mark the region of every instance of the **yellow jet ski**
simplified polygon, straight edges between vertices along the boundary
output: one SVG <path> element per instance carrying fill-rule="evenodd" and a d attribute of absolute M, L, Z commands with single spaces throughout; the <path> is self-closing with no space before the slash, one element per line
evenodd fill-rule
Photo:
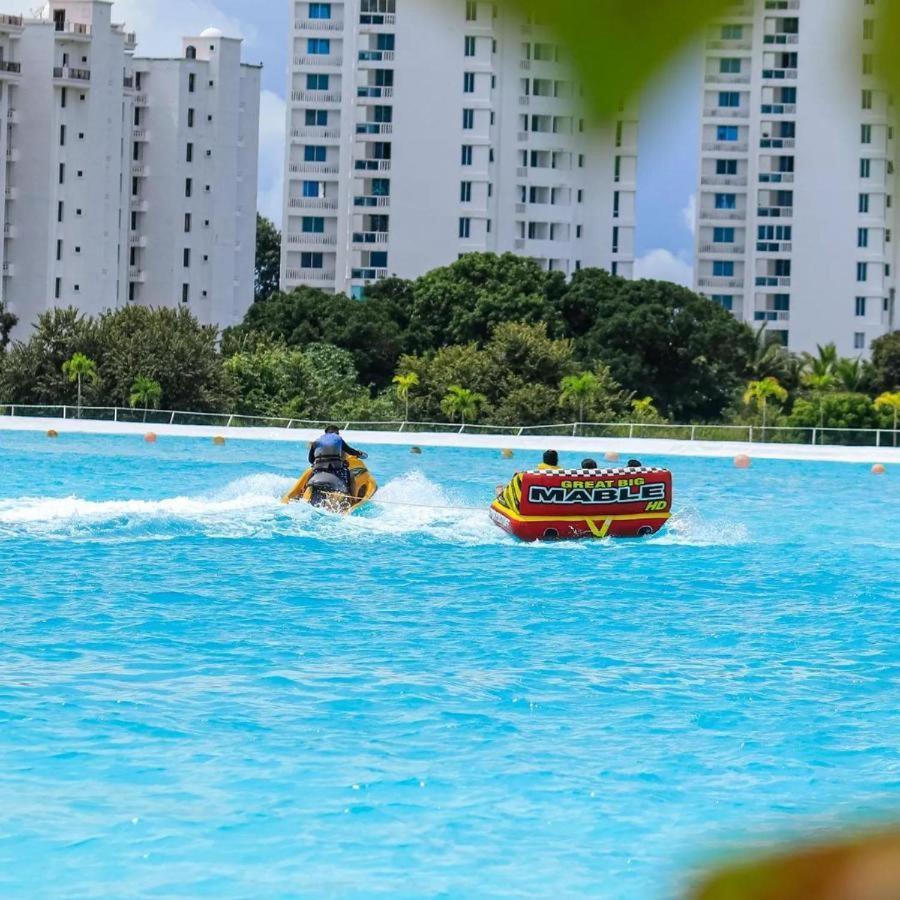
<path fill-rule="evenodd" d="M 365 505 L 373 498 L 378 488 L 377 483 L 362 460 L 354 456 L 347 456 L 346 461 L 350 474 L 350 488 L 348 492 L 341 478 L 331 470 L 313 467 L 307 470 L 292 489 L 282 500 L 285 505 L 294 502 L 306 502 L 313 506 L 344 515 L 351 514 Z"/>

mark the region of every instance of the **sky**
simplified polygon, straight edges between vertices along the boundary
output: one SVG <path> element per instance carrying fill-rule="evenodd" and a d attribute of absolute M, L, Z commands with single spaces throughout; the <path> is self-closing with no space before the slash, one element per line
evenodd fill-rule
<path fill-rule="evenodd" d="M 694 207 L 697 176 L 701 90 L 701 58 L 697 48 L 688 48 L 647 90 L 641 101 L 637 204 L 636 275 L 670 280 L 690 285 L 692 272 Z M 138 35 L 138 55 L 169 56 L 180 53 L 181 37 L 199 34 L 205 27 L 216 26 L 227 35 L 244 38 L 243 61 L 263 64 L 263 92 L 261 100 L 259 210 L 280 225 L 281 219 L 286 77 L 290 29 L 290 2 L 280 0 L 115 0 L 113 20 L 123 21 Z"/>

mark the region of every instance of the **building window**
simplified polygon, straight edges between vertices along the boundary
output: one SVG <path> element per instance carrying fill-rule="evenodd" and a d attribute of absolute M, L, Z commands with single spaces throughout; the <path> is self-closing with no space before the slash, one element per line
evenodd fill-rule
<path fill-rule="evenodd" d="M 728 295 L 714 294 L 711 298 L 712 300 L 720 305 L 725 309 L 729 311 L 733 311 L 733 295 Z"/>
<path fill-rule="evenodd" d="M 61 185 L 65 183 L 65 164 L 60 162 L 59 167 L 58 180 Z"/>
<path fill-rule="evenodd" d="M 195 117 L 195 110 L 192 108 L 188 108 L 187 123 L 188 127 L 194 127 Z"/>
<path fill-rule="evenodd" d="M 192 178 L 187 178 L 185 182 L 185 197 L 190 198 L 192 195 Z"/>
<path fill-rule="evenodd" d="M 476 54 L 476 38 L 472 36 L 466 36 L 464 40 L 464 55 L 467 57 L 474 57 Z"/>
<path fill-rule="evenodd" d="M 326 38 L 309 38 L 307 41 L 307 53 L 310 55 L 330 55 L 330 40 Z"/>
<path fill-rule="evenodd" d="M 61 293 L 61 278 L 57 277 L 55 280 L 55 290 L 54 288 L 55 299 L 60 299 Z"/>
<path fill-rule="evenodd" d="M 186 162 L 190 164 L 193 160 L 193 151 L 194 147 L 193 143 L 188 143 L 186 146 Z"/>
<path fill-rule="evenodd" d="M 716 159 L 716 175 L 737 175 L 737 160 L 733 159 Z"/>
<path fill-rule="evenodd" d="M 866 313 L 866 298 L 859 296 L 855 298 L 855 317 L 865 317 Z"/>
<path fill-rule="evenodd" d="M 191 251 L 189 248 L 184 248 L 183 253 L 183 267 L 188 268 L 190 267 Z"/>
<path fill-rule="evenodd" d="M 464 72 L 464 93 L 474 93 L 475 89 L 475 74 L 471 72 Z"/>
<path fill-rule="evenodd" d="M 310 91 L 327 91 L 329 87 L 329 76 L 326 74 L 308 73 L 306 79 L 306 89 Z"/>
<path fill-rule="evenodd" d="M 57 215 L 57 219 L 58 223 L 63 222 L 64 216 L 64 201 L 58 201 Z"/>
<path fill-rule="evenodd" d="M 736 108 L 740 106 L 740 96 L 739 92 L 733 91 L 719 91 L 718 105 L 721 107 L 730 108 Z"/>
<path fill-rule="evenodd" d="M 471 202 L 472 196 L 472 182 L 468 181 L 461 182 L 460 197 L 460 202 L 467 203 Z"/>
<path fill-rule="evenodd" d="M 855 332 L 854 335 L 854 349 L 861 350 L 865 350 L 865 334 L 861 332 Z"/>
<path fill-rule="evenodd" d="M 874 58 L 872 54 L 863 54 L 862 61 L 862 73 L 865 75 L 871 75 L 874 71 Z"/>
<path fill-rule="evenodd" d="M 713 230 L 713 243 L 723 243 L 732 244 L 735 240 L 735 229 L 731 227 L 715 227 Z"/>
<path fill-rule="evenodd" d="M 862 89 L 862 110 L 871 110 L 873 106 L 873 91 L 870 89 Z"/>
<path fill-rule="evenodd" d="M 474 127 L 474 109 L 463 109 L 463 130 L 472 130 Z"/>
<path fill-rule="evenodd" d="M 189 93 L 194 93 L 196 86 L 196 73 L 189 73 L 188 82 L 188 89 Z"/>
<path fill-rule="evenodd" d="M 301 225 L 303 233 L 324 233 L 325 227 L 325 219 L 322 217 L 303 217 Z"/>
<path fill-rule="evenodd" d="M 189 303 L 189 295 L 190 289 L 189 284 L 185 283 L 182 286 L 182 303 Z"/>
<path fill-rule="evenodd" d="M 738 126 L 728 125 L 719 125 L 717 128 L 717 141 L 737 141 L 739 134 Z"/>
<path fill-rule="evenodd" d="M 863 39 L 870 40 L 874 38 L 875 24 L 874 19 L 864 19 L 863 24 Z"/>
<path fill-rule="evenodd" d="M 471 219 L 467 217 L 462 217 L 459 221 L 459 237 L 467 240 L 470 236 L 471 226 Z"/>
<path fill-rule="evenodd" d="M 302 186 L 302 196 L 305 198 L 318 198 L 322 196 L 321 189 L 321 181 L 304 180 Z"/>
<path fill-rule="evenodd" d="M 871 160 L 867 158 L 860 159 L 860 178 L 869 178 L 871 175 Z"/>
<path fill-rule="evenodd" d="M 305 112 L 305 125 L 313 127 L 323 127 L 327 125 L 328 121 L 328 113 L 326 110 L 308 109 Z"/>
<path fill-rule="evenodd" d="M 741 59 L 737 58 L 720 58 L 719 63 L 719 72 L 725 74 L 739 74 L 741 71 Z"/>
<path fill-rule="evenodd" d="M 477 0 L 467 0 L 465 14 L 466 12 L 466 21 L 476 21 L 477 17 L 478 7 Z"/>
<path fill-rule="evenodd" d="M 309 162 L 317 162 L 321 163 L 326 161 L 327 155 L 327 147 L 322 145 L 306 145 L 304 148 L 304 161 Z"/>
<path fill-rule="evenodd" d="M 323 269 L 323 254 L 320 252 L 303 252 L 301 255 L 301 268 L 306 269 Z"/>
<path fill-rule="evenodd" d="M 861 193 L 859 196 L 859 213 L 869 213 L 869 194 L 865 193 Z"/>
<path fill-rule="evenodd" d="M 713 276 L 718 277 L 733 277 L 734 273 L 734 261 L 719 260 L 713 261 Z"/>
<path fill-rule="evenodd" d="M 858 228 L 857 245 L 860 248 L 868 248 L 868 228 L 861 227 L 863 228 Z"/>
<path fill-rule="evenodd" d="M 331 19 L 331 7 L 330 3 L 319 3 L 310 3 L 309 12 L 309 19 Z"/>
<path fill-rule="evenodd" d="M 714 197 L 714 204 L 716 209 L 722 209 L 731 210 L 736 209 L 736 194 L 730 193 L 716 193 Z"/>
<path fill-rule="evenodd" d="M 184 233 L 190 233 L 192 229 L 192 218 L 191 213 L 185 213 L 184 220 Z"/>
<path fill-rule="evenodd" d="M 461 151 L 461 166 L 471 166 L 473 159 L 473 147 L 470 145 L 463 145 Z"/>
<path fill-rule="evenodd" d="M 861 127 L 861 144 L 872 144 L 872 126 L 868 124 L 862 124 Z"/>
<path fill-rule="evenodd" d="M 863 282 L 867 281 L 867 262 L 857 262 L 856 267 L 856 278 L 857 282 Z"/>

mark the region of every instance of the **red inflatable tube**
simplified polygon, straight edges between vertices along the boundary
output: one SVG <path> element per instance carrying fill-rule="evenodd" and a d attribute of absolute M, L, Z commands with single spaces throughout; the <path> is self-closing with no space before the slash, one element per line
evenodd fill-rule
<path fill-rule="evenodd" d="M 496 525 L 525 541 L 617 537 L 641 537 L 657 533 L 670 518 L 673 498 L 672 473 L 666 469 L 643 467 L 596 470 L 554 470 L 518 473 L 491 506 L 490 515 Z"/>

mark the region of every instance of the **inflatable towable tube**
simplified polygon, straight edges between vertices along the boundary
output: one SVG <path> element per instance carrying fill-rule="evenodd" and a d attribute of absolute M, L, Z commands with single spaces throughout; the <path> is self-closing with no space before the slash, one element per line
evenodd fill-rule
<path fill-rule="evenodd" d="M 659 468 L 643 467 L 594 470 L 554 470 L 517 473 L 491 506 L 490 515 L 496 525 L 525 541 L 617 537 L 642 537 L 657 533 L 670 518 L 673 495 L 671 471 Z"/>

